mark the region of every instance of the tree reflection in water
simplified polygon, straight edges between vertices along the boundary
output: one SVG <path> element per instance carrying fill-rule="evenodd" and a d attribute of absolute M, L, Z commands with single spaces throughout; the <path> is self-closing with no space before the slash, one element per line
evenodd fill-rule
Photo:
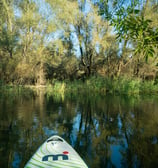
<path fill-rule="evenodd" d="M 102 95 L 89 93 L 74 95 L 65 95 L 64 99 L 59 97 L 47 96 L 41 91 L 40 94 L 19 95 L 13 96 L 9 95 L 0 95 L 0 167 L 23 167 L 27 161 L 37 149 L 44 141 L 45 139 L 54 134 L 58 134 L 67 140 L 72 145 L 85 161 L 90 168 L 129 167 L 154 167 L 158 166 L 158 109 L 157 98 L 150 97 L 146 98 L 142 97 L 130 97 L 120 96 Z"/>

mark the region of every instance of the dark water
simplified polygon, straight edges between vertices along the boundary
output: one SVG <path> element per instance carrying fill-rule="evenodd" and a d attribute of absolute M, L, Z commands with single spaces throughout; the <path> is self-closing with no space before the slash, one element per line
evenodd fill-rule
<path fill-rule="evenodd" d="M 65 96 L 63 95 L 49 96 L 40 91 L 36 93 L 25 91 L 24 93 L 6 92 L 1 91 L 0 94 L 0 168 L 22 168 L 37 149 L 49 136 L 56 134 L 61 136 L 74 147 L 90 168 L 133 167 L 131 168 L 144 167 L 158 167 L 158 98 L 154 97 L 140 97 L 113 96 L 107 95 L 100 95 L 91 93 Z"/>

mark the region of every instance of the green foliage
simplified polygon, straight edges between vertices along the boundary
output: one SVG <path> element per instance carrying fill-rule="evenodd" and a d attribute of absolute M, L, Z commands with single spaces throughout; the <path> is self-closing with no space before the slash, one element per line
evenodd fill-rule
<path fill-rule="evenodd" d="M 98 77 L 91 77 L 84 82 L 82 81 L 75 81 L 71 82 L 69 81 L 65 81 L 65 83 L 57 81 L 54 82 L 54 85 L 48 85 L 47 89 L 48 95 L 59 94 L 65 94 L 74 93 L 72 94 L 79 93 L 85 93 L 90 92 L 88 93 L 93 93 L 97 92 L 103 94 L 109 94 L 130 95 L 149 94 L 157 94 L 158 92 L 158 85 L 155 84 L 154 81 L 149 81 L 144 82 L 139 79 L 135 79 L 123 77 L 114 79 Z"/>
<path fill-rule="evenodd" d="M 144 64 L 145 64 L 152 58 L 153 62 L 152 63 L 156 65 L 158 43 L 157 38 L 158 35 L 157 32 L 158 27 L 157 22 L 157 5 L 156 1 L 151 2 L 149 1 L 142 1 L 142 2 L 138 0 L 130 1 L 112 1 L 113 6 L 111 8 L 111 1 L 104 1 L 100 0 L 98 3 L 99 8 L 101 12 L 100 14 L 105 18 L 103 19 L 108 19 L 113 27 L 114 25 L 115 32 L 117 36 L 116 38 L 121 45 L 120 46 L 120 56 L 119 69 L 117 75 L 117 76 L 121 75 L 119 74 L 124 71 L 125 73 L 124 68 L 129 62 L 129 57 L 130 57 L 133 63 L 134 71 L 133 69 L 134 74 L 129 74 L 132 75 L 139 76 L 140 66 L 140 61 Z M 153 66 L 149 66 L 151 70 Z M 129 66 L 127 69 L 130 68 Z M 137 71 L 136 73 L 134 72 Z"/>
<path fill-rule="evenodd" d="M 117 38 L 120 40 L 124 39 L 128 40 L 133 43 L 134 43 L 135 47 L 135 48 L 134 52 L 136 56 L 139 52 L 140 57 L 142 54 L 146 61 L 147 61 L 149 56 L 153 57 L 154 56 L 156 51 L 155 50 L 157 46 L 158 43 L 157 38 L 157 29 L 150 27 L 152 20 L 147 19 L 143 16 L 139 14 L 141 12 L 137 10 L 132 11 L 127 9 L 127 15 L 125 15 L 125 9 L 122 7 L 117 14 L 117 18 L 115 19 L 114 17 L 113 22 L 113 24 L 117 32 Z"/>
<path fill-rule="evenodd" d="M 153 81 L 156 76 L 158 60 L 157 61 L 158 45 L 158 34 L 157 21 L 154 16 L 157 16 L 157 5 L 154 3 L 141 4 L 138 0 L 127 2 L 126 0 L 98 1 L 98 5 L 100 10 L 100 15 L 98 15 L 98 8 L 94 5 L 92 1 L 74 1 L 62 0 L 54 1 L 48 0 L 39 2 L 35 0 L 8 0 L 10 1 L 1 0 L 0 11 L 0 75 L 1 83 L 11 84 L 32 85 L 46 85 L 50 81 L 57 80 L 69 82 L 67 87 L 67 83 L 60 85 L 60 82 L 53 85 L 53 90 L 61 90 L 63 94 L 66 90 L 80 90 L 80 88 L 85 88 L 89 90 L 93 90 L 113 93 L 118 90 L 122 92 L 127 92 L 137 86 L 137 82 L 130 82 L 120 78 L 114 79 L 117 77 L 126 74 L 129 78 L 134 75 L 141 78 L 148 78 L 152 73 Z M 119 50 L 119 44 L 113 31 L 113 27 L 117 32 L 117 37 L 122 43 L 122 54 Z M 100 81 L 100 77 L 94 78 L 98 74 L 104 77 Z M 139 89 L 132 92 L 139 93 Z M 119 86 L 119 82 L 123 83 L 124 85 Z M 69 81 L 76 81 L 72 84 Z M 150 73 L 144 69 L 149 69 Z M 82 83 L 81 79 L 86 81 Z M 144 63 L 148 61 L 150 64 Z M 150 14 L 147 16 L 147 11 Z M 148 67 L 143 69 L 146 65 Z"/>
<path fill-rule="evenodd" d="M 140 87 L 141 93 L 146 94 L 153 95 L 158 93 L 158 84 L 154 84 L 156 83 L 153 81 L 147 81 L 149 82 L 144 82 Z"/>
<path fill-rule="evenodd" d="M 119 78 L 120 79 L 116 79 L 114 82 L 114 89 L 115 87 L 114 91 L 119 92 L 125 94 L 131 95 L 132 94 L 139 94 L 140 90 L 140 80 L 136 80 L 135 78 L 135 80 L 123 78 Z"/>
<path fill-rule="evenodd" d="M 123 35 L 128 37 L 127 38 L 131 40 L 137 45 L 135 50 L 135 54 L 143 54 L 143 56 L 146 60 L 147 61 L 149 56 L 153 57 L 155 53 L 155 48 L 157 45 L 156 36 L 155 30 L 154 30 L 150 27 L 150 23 L 153 21 L 146 19 L 145 21 L 144 17 L 140 16 L 132 17 L 134 16 L 130 15 L 126 18 L 125 22 L 126 28 L 127 29 L 126 32 L 128 32 Z"/>
<path fill-rule="evenodd" d="M 21 97 L 19 98 L 23 97 L 27 99 L 28 98 L 29 100 L 30 96 L 35 96 L 36 94 L 36 93 L 33 89 L 26 87 L 14 85 L 2 85 L 4 84 L 0 85 L 0 98 L 4 97 L 2 98 L 8 99 L 8 98 L 13 102 L 11 103 L 15 103 L 14 101 L 17 97 Z"/>

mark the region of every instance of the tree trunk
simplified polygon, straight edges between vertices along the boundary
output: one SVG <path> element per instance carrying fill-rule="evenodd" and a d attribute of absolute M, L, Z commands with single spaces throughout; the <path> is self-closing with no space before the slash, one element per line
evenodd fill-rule
<path fill-rule="evenodd" d="M 45 85 L 46 82 L 44 70 L 44 66 L 43 63 L 40 63 L 39 70 L 37 73 L 38 73 L 37 77 L 38 75 L 37 80 L 37 85 Z"/>
<path fill-rule="evenodd" d="M 121 72 L 124 59 L 125 58 L 124 55 L 126 51 L 127 39 L 125 39 L 124 45 L 122 50 L 122 54 L 120 60 L 118 64 L 118 68 L 117 77 L 119 77 Z"/>
<path fill-rule="evenodd" d="M 139 59 L 137 59 L 136 64 L 134 70 L 134 76 L 139 77 L 139 69 L 140 63 Z"/>

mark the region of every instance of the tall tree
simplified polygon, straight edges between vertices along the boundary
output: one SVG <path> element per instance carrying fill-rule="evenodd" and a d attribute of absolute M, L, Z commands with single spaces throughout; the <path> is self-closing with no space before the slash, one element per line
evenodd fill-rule
<path fill-rule="evenodd" d="M 11 59 L 13 56 L 13 50 L 15 49 L 17 40 L 17 33 L 15 21 L 14 11 L 13 6 L 13 2 L 12 0 L 10 1 L 1 0 L 0 3 L 1 4 L 0 11 L 0 42 L 0 46 L 1 50 L 8 53 Z"/>
<path fill-rule="evenodd" d="M 92 74 L 92 70 L 94 70 L 96 66 L 97 63 L 98 65 L 100 61 L 104 62 L 105 59 L 107 59 L 108 52 L 107 52 L 111 45 L 110 38 L 112 41 L 113 35 L 109 32 L 111 32 L 111 26 L 110 26 L 108 21 L 103 20 L 99 15 L 98 17 L 97 8 L 89 1 L 81 1 L 79 4 L 80 14 L 77 24 L 75 25 L 77 37 L 78 37 L 80 53 L 81 62 L 81 66 L 84 67 L 85 73 L 88 77 Z"/>

